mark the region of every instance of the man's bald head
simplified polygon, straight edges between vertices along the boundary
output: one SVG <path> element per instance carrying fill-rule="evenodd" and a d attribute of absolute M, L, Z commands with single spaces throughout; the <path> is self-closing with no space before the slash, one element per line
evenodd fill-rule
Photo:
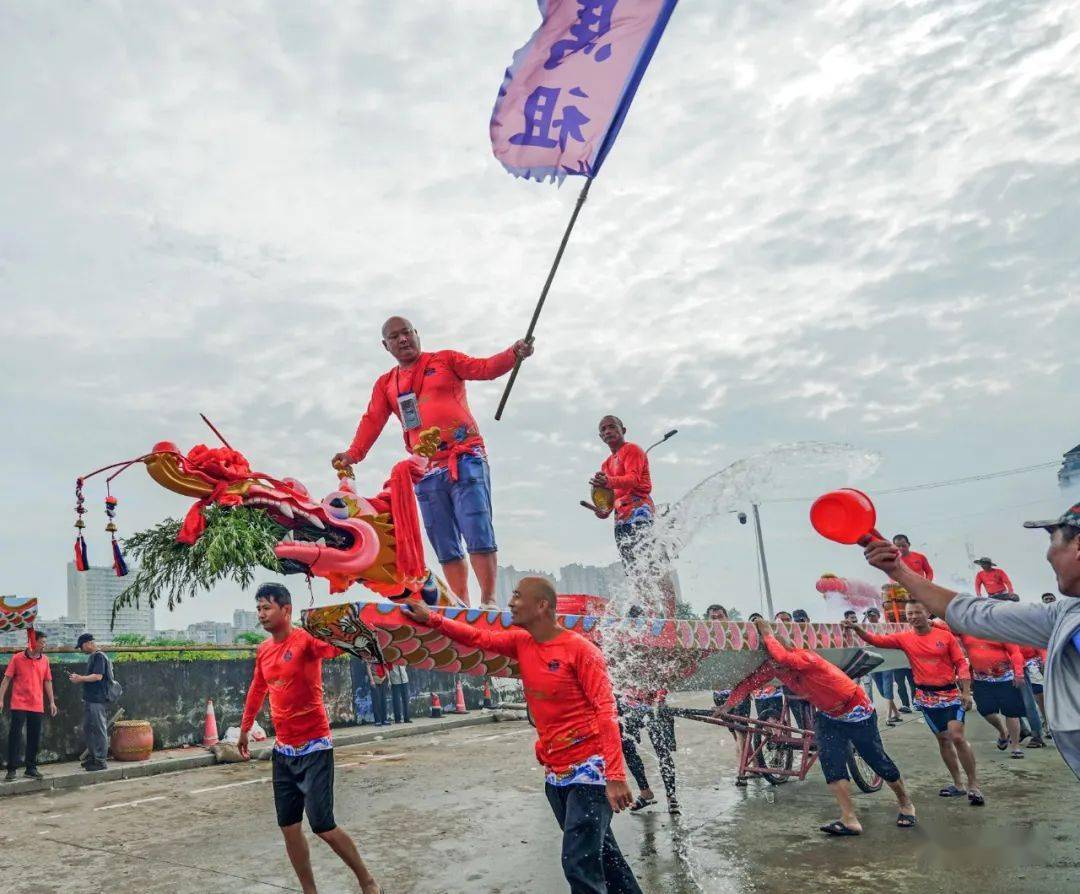
<path fill-rule="evenodd" d="M 392 316 L 382 325 L 382 344 L 395 358 L 401 365 L 410 365 L 416 361 L 421 353 L 420 340 L 418 334 L 409 320 L 400 316 Z"/>
<path fill-rule="evenodd" d="M 523 577 L 515 588 L 509 605 L 512 621 L 515 625 L 529 628 L 537 624 L 554 619 L 557 603 L 556 593 L 552 584 L 546 579 L 535 576 Z"/>

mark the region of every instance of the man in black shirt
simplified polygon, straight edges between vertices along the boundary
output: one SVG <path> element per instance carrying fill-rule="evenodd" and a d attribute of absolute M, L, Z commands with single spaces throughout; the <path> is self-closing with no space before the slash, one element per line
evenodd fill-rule
<path fill-rule="evenodd" d="M 105 761 L 108 745 L 107 724 L 108 660 L 104 654 L 98 650 L 92 634 L 84 633 L 78 637 L 77 647 L 89 656 L 85 674 L 69 673 L 69 680 L 73 683 L 82 684 L 84 705 L 83 730 L 88 756 L 82 766 L 89 772 L 108 769 Z"/>

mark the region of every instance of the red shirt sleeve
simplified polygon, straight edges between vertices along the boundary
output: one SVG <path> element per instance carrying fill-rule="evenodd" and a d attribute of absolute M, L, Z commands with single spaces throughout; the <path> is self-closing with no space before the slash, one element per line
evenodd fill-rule
<path fill-rule="evenodd" d="M 582 639 L 578 651 L 577 676 L 585 697 L 595 711 L 607 779 L 624 782 L 626 777 L 614 696 L 605 659 L 599 649 Z"/>
<path fill-rule="evenodd" d="M 975 577 L 975 595 L 977 596 L 982 595 L 984 576 L 984 571 L 979 571 Z"/>
<path fill-rule="evenodd" d="M 1000 573 L 1000 577 L 1007 589 L 1006 591 L 1010 593 L 1015 592 L 1013 585 L 1007 574 L 1004 570 L 999 569 Z"/>
<path fill-rule="evenodd" d="M 644 478 L 648 468 L 648 462 L 646 454 L 637 444 L 627 444 L 622 457 L 622 462 L 624 474 L 616 475 L 607 474 L 608 485 L 613 489 L 626 490 L 633 490 L 643 488 L 645 484 Z"/>
<path fill-rule="evenodd" d="M 46 656 L 42 656 L 42 660 L 46 663 L 44 665 L 45 669 L 43 678 L 43 682 L 46 681 L 52 681 L 51 664 Z"/>
<path fill-rule="evenodd" d="M 772 660 L 766 660 L 763 664 L 733 688 L 723 707 L 728 708 L 733 707 L 743 701 L 756 689 L 778 676 L 778 667 Z"/>
<path fill-rule="evenodd" d="M 261 708 L 266 697 L 268 688 L 263 673 L 260 662 L 260 656 L 256 653 L 254 674 L 246 697 L 244 710 L 241 725 L 241 732 L 250 730 L 254 722 L 256 715 Z"/>
<path fill-rule="evenodd" d="M 763 638 L 763 643 L 770 657 L 779 665 L 794 670 L 807 670 L 813 663 L 809 658 L 806 652 L 800 650 L 788 651 L 773 635 L 769 634 Z"/>
<path fill-rule="evenodd" d="M 948 646 L 949 656 L 951 660 L 958 680 L 965 680 L 970 679 L 970 665 L 961 647 L 959 640 L 954 636 L 950 634 Z"/>
<path fill-rule="evenodd" d="M 308 646 L 312 653 L 316 656 L 323 659 L 332 659 L 344 654 L 343 650 L 329 643 L 314 636 L 308 633 Z"/>
<path fill-rule="evenodd" d="M 346 452 L 352 462 L 357 463 L 363 460 L 381 433 L 392 411 L 386 395 L 386 374 L 376 380 L 368 406 L 359 423 L 351 444 Z"/>
<path fill-rule="evenodd" d="M 882 648 L 903 649 L 901 634 L 879 634 L 868 631 L 864 631 L 861 635 L 862 639 L 869 644 Z"/>
<path fill-rule="evenodd" d="M 516 361 L 516 356 L 512 348 L 508 348 L 502 352 L 487 358 L 475 358 L 456 351 L 445 351 L 439 352 L 451 370 L 463 380 L 492 380 L 505 374 L 512 369 Z"/>
<path fill-rule="evenodd" d="M 934 577 L 934 571 L 932 567 L 927 558 L 923 555 L 923 564 L 926 578 L 930 581 L 933 581 Z"/>
<path fill-rule="evenodd" d="M 12 659 L 9 663 L 5 671 L 4 676 L 7 678 L 14 678 L 15 675 L 16 659 L 17 656 L 13 655 Z"/>
<path fill-rule="evenodd" d="M 498 631 L 479 628 L 450 619 L 439 613 L 432 612 L 428 622 L 429 626 L 438 629 L 452 640 L 517 659 L 517 641 L 521 635 L 529 636 L 527 633 L 521 634 L 515 631 Z"/>

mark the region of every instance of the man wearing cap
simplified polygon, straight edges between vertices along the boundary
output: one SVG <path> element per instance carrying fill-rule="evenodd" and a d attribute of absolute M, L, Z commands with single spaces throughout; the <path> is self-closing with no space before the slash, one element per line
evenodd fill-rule
<path fill-rule="evenodd" d="M 986 595 L 995 598 L 1013 601 L 1019 601 L 1019 597 L 1015 596 L 1013 585 L 1005 571 L 999 567 L 988 557 L 982 557 L 974 563 L 982 568 L 975 576 L 975 595 L 982 595 L 985 588 Z"/>
<path fill-rule="evenodd" d="M 958 593 L 932 583 L 917 575 L 898 560 L 898 552 L 892 544 L 881 541 L 870 542 L 865 552 L 868 562 L 886 573 L 933 613 L 944 618 L 953 630 L 989 639 L 1046 649 L 1044 692 L 1047 718 L 1060 754 L 1080 779 L 1080 507 L 1079 503 L 1070 507 L 1059 518 L 1026 522 L 1023 527 L 1046 530 L 1051 538 L 1046 557 L 1056 575 L 1059 591 L 1068 598 L 1051 603 L 1011 603 Z"/>
<path fill-rule="evenodd" d="M 336 469 L 362 461 L 377 440 L 390 416 L 396 414 L 402 425 L 406 448 L 411 452 L 423 431 L 436 426 L 440 431 L 440 441 L 427 474 L 416 485 L 415 490 L 428 538 L 437 556 L 450 589 L 468 604 L 468 567 L 465 561 L 466 550 L 479 584 L 481 605 L 495 607 L 497 549 L 492 522 L 490 474 L 484 442 L 468 404 L 465 380 L 496 380 L 534 352 L 532 341 L 520 340 L 491 358 L 476 358 L 451 350 L 422 352 L 418 332 L 406 318 L 393 316 L 382 325 L 382 346 L 396 359 L 396 366 L 378 378 L 349 448 L 333 456 L 332 463 Z"/>
<path fill-rule="evenodd" d="M 91 633 L 82 633 L 77 640 L 77 648 L 89 656 L 85 672 L 81 674 L 69 672 L 68 677 L 70 682 L 81 685 L 84 705 L 83 720 L 83 731 L 88 758 L 81 764 L 87 772 L 93 772 L 107 769 L 106 758 L 108 746 L 107 716 L 108 688 L 108 659 L 98 648 Z"/>
<path fill-rule="evenodd" d="M 25 727 L 25 776 L 34 779 L 44 778 L 37 768 L 37 757 L 41 736 L 46 700 L 50 716 L 55 717 L 57 713 L 53 690 L 49 660 L 43 653 L 46 635 L 36 630 L 34 646 L 12 656 L 0 685 L 0 708 L 10 687 L 11 692 L 7 771 L 5 781 L 14 781 Z"/>

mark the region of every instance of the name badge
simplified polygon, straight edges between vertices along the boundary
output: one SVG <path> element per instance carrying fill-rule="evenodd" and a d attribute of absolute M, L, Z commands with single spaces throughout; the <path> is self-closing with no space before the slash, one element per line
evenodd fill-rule
<path fill-rule="evenodd" d="M 411 392 L 398 395 L 399 410 L 403 426 L 406 430 L 413 430 L 421 427 L 421 420 L 418 405 L 418 400 L 416 394 Z"/>

